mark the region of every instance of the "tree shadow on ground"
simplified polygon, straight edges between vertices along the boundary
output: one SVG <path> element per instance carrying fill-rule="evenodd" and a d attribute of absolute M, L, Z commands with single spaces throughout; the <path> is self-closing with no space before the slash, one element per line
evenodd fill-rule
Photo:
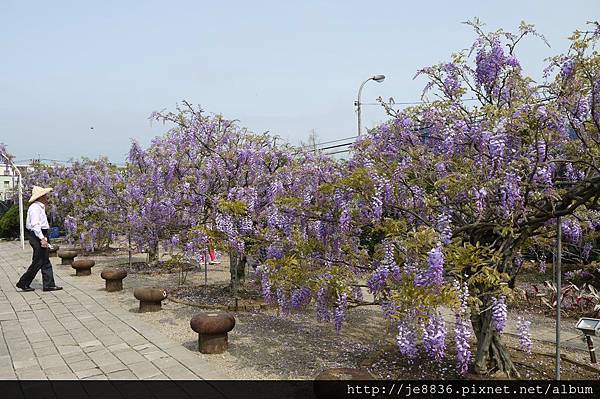
<path fill-rule="evenodd" d="M 359 367 L 375 353 L 383 342 L 389 342 L 391 338 L 381 317 L 373 311 L 362 309 L 355 309 L 350 311 L 341 333 L 337 336 L 333 323 L 320 323 L 315 320 L 313 309 L 287 317 L 282 317 L 267 313 L 236 312 L 236 327 L 229 334 L 229 347 L 226 355 L 232 361 L 244 367 L 249 367 L 265 374 L 266 378 L 273 376 L 280 378 L 313 378 L 324 369 L 332 367 Z M 197 334 L 190 329 L 190 338 L 182 342 L 183 346 L 201 356 L 212 356 L 198 353 Z M 193 314 L 203 310 L 183 307 L 173 310 L 176 318 L 189 320 Z"/>

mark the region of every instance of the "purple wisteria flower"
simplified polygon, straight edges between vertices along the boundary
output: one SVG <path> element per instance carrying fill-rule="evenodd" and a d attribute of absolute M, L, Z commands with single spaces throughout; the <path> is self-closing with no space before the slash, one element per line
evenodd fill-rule
<path fill-rule="evenodd" d="M 576 170 L 573 166 L 573 164 L 569 162 L 565 166 L 565 175 L 568 180 L 574 182 L 574 181 L 578 181 L 584 178 L 585 176 L 584 172 L 582 171 Z"/>
<path fill-rule="evenodd" d="M 505 329 L 507 320 L 507 306 L 505 302 L 505 296 L 501 296 L 499 299 L 495 298 L 492 298 L 492 320 L 495 328 L 498 332 L 502 332 Z"/>
<path fill-rule="evenodd" d="M 396 341 L 400 351 L 400 353 L 408 358 L 410 363 L 416 356 L 417 354 L 417 348 L 416 343 L 417 339 L 417 335 L 414 329 L 407 322 L 403 320 L 398 325 L 398 333 L 396 339 Z"/>
<path fill-rule="evenodd" d="M 416 286 L 436 286 L 441 285 L 444 281 L 443 274 L 444 258 L 441 245 L 439 245 L 428 252 L 428 268 L 426 271 L 418 273 L 415 277 L 414 284 Z"/>
<path fill-rule="evenodd" d="M 539 272 L 543 274 L 544 273 L 546 272 L 547 266 L 546 261 L 546 257 L 544 256 L 539 259 Z"/>
<path fill-rule="evenodd" d="M 487 196 L 487 192 L 485 188 L 481 188 L 477 190 L 474 190 L 475 201 L 477 210 L 480 213 L 482 213 L 485 207 L 485 200 Z"/>
<path fill-rule="evenodd" d="M 530 354 L 532 351 L 532 342 L 530 332 L 530 328 L 531 322 L 525 320 L 519 316 L 517 322 L 517 326 L 519 338 L 520 348 L 524 351 Z"/>
<path fill-rule="evenodd" d="M 385 243 L 385 253 L 384 257 L 382 261 L 382 265 L 386 266 L 389 271 L 393 279 L 399 279 L 401 272 L 400 268 L 396 262 L 394 256 L 394 245 L 390 242 Z"/>
<path fill-rule="evenodd" d="M 293 290 L 291 297 L 291 307 L 294 309 L 299 309 L 309 303 L 311 298 L 311 290 L 306 287 L 301 287 L 303 288 Z"/>
<path fill-rule="evenodd" d="M 384 264 L 380 264 L 377 268 L 373 273 L 367 282 L 367 286 L 372 294 L 375 294 L 382 290 L 386 285 L 388 277 L 390 273 L 389 267 Z"/>
<path fill-rule="evenodd" d="M 382 300 L 380 305 L 383 313 L 383 317 L 391 320 L 397 313 L 397 308 L 393 301 L 387 300 Z"/>
<path fill-rule="evenodd" d="M 563 239 L 568 242 L 574 243 L 578 243 L 581 241 L 583 233 L 582 232 L 582 228 L 579 222 L 575 220 L 571 219 L 566 219 L 568 220 L 563 220 L 561 226 Z"/>
<path fill-rule="evenodd" d="M 261 285 L 261 293 L 263 297 L 267 303 L 273 303 L 272 291 L 271 282 L 270 284 L 268 269 L 263 265 L 259 265 L 256 269 L 256 276 L 260 279 Z"/>
<path fill-rule="evenodd" d="M 316 302 L 316 317 L 318 321 L 329 322 L 331 317 L 328 307 L 328 290 L 327 286 L 323 286 L 317 291 Z"/>
<path fill-rule="evenodd" d="M 454 281 L 453 285 L 459 294 L 459 307 L 455 313 L 455 331 L 454 329 L 455 344 L 457 352 L 457 363 L 456 367 L 459 374 L 465 374 L 468 370 L 472 354 L 470 348 L 470 339 L 472 334 L 468 317 L 468 306 L 469 290 L 466 282 L 461 286 L 458 281 Z"/>
<path fill-rule="evenodd" d="M 493 38 L 489 52 L 483 45 L 479 50 L 476 57 L 476 68 L 475 73 L 477 82 L 488 89 L 498 77 L 506 61 L 503 48 L 498 38 Z"/>
<path fill-rule="evenodd" d="M 352 220 L 352 218 L 348 210 L 347 209 L 343 209 L 340 216 L 339 222 L 340 226 L 340 230 L 343 232 L 348 232 L 350 229 L 350 224 Z"/>
<path fill-rule="evenodd" d="M 513 171 L 509 171 L 511 172 L 507 172 L 504 178 L 504 182 L 501 188 L 501 207 L 505 214 L 507 215 L 516 208 L 519 206 L 522 201 L 522 196 L 520 188 L 521 180 L 520 176 Z"/>
<path fill-rule="evenodd" d="M 500 166 L 500 162 L 503 160 L 505 152 L 506 146 L 506 134 L 500 131 L 496 131 L 493 135 L 490 136 L 489 147 L 490 155 L 496 166 Z"/>
<path fill-rule="evenodd" d="M 65 229 L 69 232 L 75 232 L 77 229 L 77 224 L 76 219 L 70 216 L 67 216 L 64 221 L 64 223 Z"/>
<path fill-rule="evenodd" d="M 561 66 L 561 73 L 564 78 L 567 79 L 571 78 L 573 75 L 575 67 L 575 61 L 573 58 L 569 58 L 565 60 Z"/>
<path fill-rule="evenodd" d="M 470 350 L 470 340 L 472 333 L 468 321 L 463 318 L 457 313 L 455 316 L 455 343 L 457 354 L 457 372 L 462 375 L 466 373 L 468 370 L 472 354 Z"/>
<path fill-rule="evenodd" d="M 283 257 L 283 249 L 278 245 L 274 243 L 270 244 L 267 250 L 267 258 L 270 259 L 274 258 L 275 259 L 279 259 Z"/>
<path fill-rule="evenodd" d="M 344 293 L 339 295 L 334 312 L 334 323 L 337 335 L 341 330 L 343 321 L 346 319 L 347 306 L 347 302 L 348 294 Z"/>
<path fill-rule="evenodd" d="M 451 219 L 448 213 L 444 212 L 439 216 L 437 224 L 437 229 L 440 235 L 441 241 L 444 244 L 450 244 L 452 237 L 452 230 L 450 225 Z"/>
<path fill-rule="evenodd" d="M 442 316 L 438 314 L 430 316 L 426 325 L 423 326 L 423 335 L 422 340 L 425 350 L 433 359 L 439 363 L 442 361 L 445 356 L 446 344 L 445 340 L 446 338 L 446 329 L 445 322 Z"/>
<path fill-rule="evenodd" d="M 381 197 L 382 195 L 381 190 L 377 188 L 373 197 L 372 198 L 372 203 L 371 203 L 374 221 L 378 221 L 381 219 L 383 212 L 383 202 Z"/>

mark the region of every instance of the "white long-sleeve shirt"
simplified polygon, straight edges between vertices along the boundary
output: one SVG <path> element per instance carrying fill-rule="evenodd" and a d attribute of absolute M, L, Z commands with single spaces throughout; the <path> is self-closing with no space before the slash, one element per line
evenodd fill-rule
<path fill-rule="evenodd" d="M 38 201 L 36 201 L 29 206 L 27 214 L 26 224 L 26 228 L 34 233 L 40 240 L 44 238 L 42 231 L 42 229 L 49 229 L 49 225 L 45 211 L 45 205 Z"/>

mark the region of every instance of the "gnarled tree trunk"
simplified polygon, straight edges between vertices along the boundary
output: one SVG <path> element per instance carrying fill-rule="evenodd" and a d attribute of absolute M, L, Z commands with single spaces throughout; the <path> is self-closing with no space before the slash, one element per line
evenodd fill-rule
<path fill-rule="evenodd" d="M 489 305 L 485 307 L 489 308 L 480 314 L 471 314 L 471 320 L 477 341 L 477 347 L 474 364 L 474 372 L 478 374 L 488 374 L 498 372 L 503 373 L 509 378 L 517 377 L 519 379 L 520 375 L 511 359 L 510 355 L 501 340 L 501 335 L 495 328 L 492 318 L 492 311 Z"/>
<path fill-rule="evenodd" d="M 491 298 L 493 294 L 489 291 L 490 288 L 480 287 L 479 299 L 483 302 L 480 309 L 484 309 L 480 314 L 472 309 L 471 318 L 472 325 L 477 341 L 477 348 L 475 352 L 474 366 L 473 371 L 478 374 L 485 375 L 496 373 L 502 373 L 508 378 L 521 378 L 506 347 L 502 342 L 501 333 L 497 331 L 492 316 L 492 305 Z M 490 241 L 496 244 L 502 259 L 497 265 L 496 269 L 500 272 L 506 273 L 511 277 L 507 284 L 510 288 L 514 287 L 516 277 L 520 268 L 513 265 L 513 258 L 516 251 L 531 233 L 527 231 L 516 237 L 509 237 L 503 240 L 498 239 L 491 234 L 478 237 L 472 237 L 472 242 L 490 244 Z"/>

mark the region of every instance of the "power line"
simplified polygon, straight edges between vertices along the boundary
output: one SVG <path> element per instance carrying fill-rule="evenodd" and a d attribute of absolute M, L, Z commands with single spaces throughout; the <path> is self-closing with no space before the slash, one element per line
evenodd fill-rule
<path fill-rule="evenodd" d="M 312 144 L 308 144 L 302 147 L 303 148 L 308 148 L 316 146 L 319 146 L 327 144 L 335 143 L 343 141 L 355 139 L 356 137 L 357 136 L 353 136 L 351 137 L 343 138 L 339 139 L 322 142 L 317 143 L 310 145 Z"/>
<path fill-rule="evenodd" d="M 333 155 L 343 153 L 349 153 L 350 151 L 350 149 L 346 149 L 344 150 L 343 150 L 327 153 L 323 155 Z"/>
<path fill-rule="evenodd" d="M 352 140 L 352 142 L 340 146 L 347 146 L 351 145 L 357 137 L 357 136 L 350 137 L 316 143 L 312 145 L 306 145 L 300 148 L 306 148 L 313 152 L 317 150 L 324 150 L 338 147 L 339 146 L 327 147 L 320 147 L 324 145 L 336 143 L 348 140 Z M 430 104 L 431 101 L 422 101 L 412 101 L 394 102 L 388 105 L 407 105 Z M 361 105 L 383 105 L 380 103 L 361 103 Z M 460 101 L 477 101 L 477 98 L 468 98 L 467 99 L 463 99 Z"/>
<path fill-rule="evenodd" d="M 336 145 L 326 147 L 322 147 L 315 150 L 323 151 L 322 150 L 332 149 L 349 146 L 353 144 L 353 142 L 349 142 L 351 143 L 347 143 Z M 315 151 L 314 149 L 313 151 Z"/>
<path fill-rule="evenodd" d="M 386 104 L 391 106 L 398 105 L 414 105 L 425 104 L 429 104 L 432 102 L 430 101 L 426 101 L 420 100 L 422 101 L 410 101 L 398 102 L 394 101 L 393 103 L 388 104 Z M 475 98 L 469 98 L 460 100 L 461 101 L 476 101 L 479 99 Z M 361 103 L 361 105 L 382 105 L 382 103 Z"/>

